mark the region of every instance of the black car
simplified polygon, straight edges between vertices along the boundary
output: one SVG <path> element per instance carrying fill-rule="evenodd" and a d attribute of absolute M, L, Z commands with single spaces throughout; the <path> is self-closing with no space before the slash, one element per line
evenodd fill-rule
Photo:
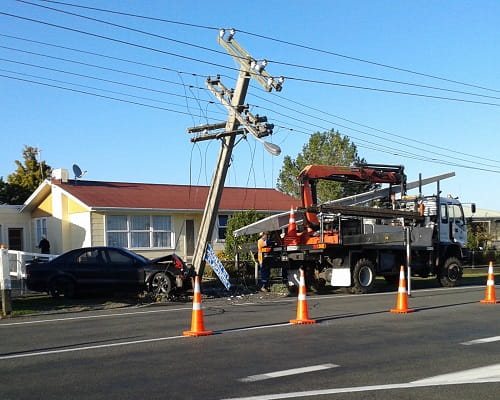
<path fill-rule="evenodd" d="M 192 272 L 177 255 L 171 254 L 151 260 L 143 256 L 123 248 L 101 246 L 75 249 L 67 252 L 47 262 L 32 262 L 26 266 L 26 283 L 29 290 L 50 293 L 54 298 L 63 295 L 67 297 L 73 297 L 79 293 L 86 292 L 104 291 L 108 293 L 121 292 L 141 293 L 145 291 L 151 292 L 157 295 L 168 295 L 175 289 L 184 288 L 190 284 Z"/>

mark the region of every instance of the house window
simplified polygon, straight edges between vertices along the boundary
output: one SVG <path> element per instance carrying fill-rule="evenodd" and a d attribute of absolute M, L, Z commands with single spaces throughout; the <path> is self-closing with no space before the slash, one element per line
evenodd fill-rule
<path fill-rule="evenodd" d="M 217 239 L 220 240 L 225 240 L 226 236 L 227 227 L 227 223 L 230 217 L 229 215 L 219 215 L 218 218 L 218 234 Z"/>
<path fill-rule="evenodd" d="M 127 216 L 122 216 L 117 215 L 113 216 L 109 216 L 106 218 L 107 244 L 111 246 L 124 247 L 128 247 L 128 220 Z"/>
<path fill-rule="evenodd" d="M 173 248 L 173 233 L 171 225 L 171 216 L 145 215 L 134 215 L 130 216 L 122 215 L 111 215 L 106 217 L 106 236 L 108 245 L 129 248 Z"/>
<path fill-rule="evenodd" d="M 35 226 L 35 241 L 37 245 L 45 234 L 46 238 L 47 236 L 47 218 L 37 218 L 34 220 Z"/>

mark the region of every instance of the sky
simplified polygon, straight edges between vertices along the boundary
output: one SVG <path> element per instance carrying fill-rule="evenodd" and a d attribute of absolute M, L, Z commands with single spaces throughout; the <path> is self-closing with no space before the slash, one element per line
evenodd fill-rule
<path fill-rule="evenodd" d="M 252 78 L 246 98 L 251 114 L 265 116 L 274 125 L 273 134 L 263 139 L 281 147 L 280 156 L 270 155 L 252 135 L 238 136 L 225 186 L 274 187 L 285 156 L 296 157 L 314 132 L 338 131 L 357 146 L 358 155 L 373 164 L 404 165 L 409 181 L 455 171 L 456 176 L 441 182 L 442 195 L 458 196 L 463 203 L 475 202 L 478 208 L 500 210 L 500 51 L 500 1 L 319 0 L 312 2 L 289 0 L 240 2 L 236 1 L 110 0 L 25 1 L 3 0 L 0 6 L 0 130 L 0 176 L 5 178 L 16 169 L 15 160 L 21 160 L 24 145 L 40 148 L 40 158 L 53 168 L 67 168 L 73 179 L 72 165 L 78 164 L 87 180 L 198 185 L 210 185 L 221 144 L 217 139 L 192 143 L 188 127 L 227 121 L 229 111 L 207 90 L 206 79 L 218 76 L 226 88 L 234 88 L 240 65 L 218 42 L 219 28 L 235 28 L 235 39 L 255 60 L 267 60 L 266 70 L 272 77 L 285 77 L 282 92 L 267 92 Z M 430 184 L 423 193 L 434 194 L 437 188 Z"/>

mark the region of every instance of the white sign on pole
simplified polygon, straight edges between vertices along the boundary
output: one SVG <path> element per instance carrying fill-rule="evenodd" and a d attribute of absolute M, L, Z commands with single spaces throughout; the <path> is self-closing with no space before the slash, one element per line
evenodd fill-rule
<path fill-rule="evenodd" d="M 207 249 L 205 257 L 206 262 L 210 265 L 221 281 L 228 290 L 231 285 L 229 281 L 229 275 L 225 269 L 222 263 L 218 258 L 210 245 L 207 245 Z"/>
<path fill-rule="evenodd" d="M 8 250 L 5 248 L 1 248 L 0 251 L 0 289 L 3 290 L 10 290 L 11 288 L 10 270 L 9 265 Z"/>

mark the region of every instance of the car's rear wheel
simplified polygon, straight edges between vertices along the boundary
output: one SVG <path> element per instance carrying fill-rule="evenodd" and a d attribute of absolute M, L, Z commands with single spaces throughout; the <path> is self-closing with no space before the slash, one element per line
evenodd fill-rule
<path fill-rule="evenodd" d="M 52 280 L 49 286 L 49 291 L 52 297 L 57 298 L 62 295 L 67 298 L 74 298 L 76 294 L 76 286 L 74 282 L 70 279 L 65 277 L 59 277 Z"/>
<path fill-rule="evenodd" d="M 157 272 L 151 279 L 149 286 L 150 291 L 155 295 L 160 295 L 164 296 L 169 295 L 172 290 L 172 280 L 169 275 L 163 272 Z"/>

